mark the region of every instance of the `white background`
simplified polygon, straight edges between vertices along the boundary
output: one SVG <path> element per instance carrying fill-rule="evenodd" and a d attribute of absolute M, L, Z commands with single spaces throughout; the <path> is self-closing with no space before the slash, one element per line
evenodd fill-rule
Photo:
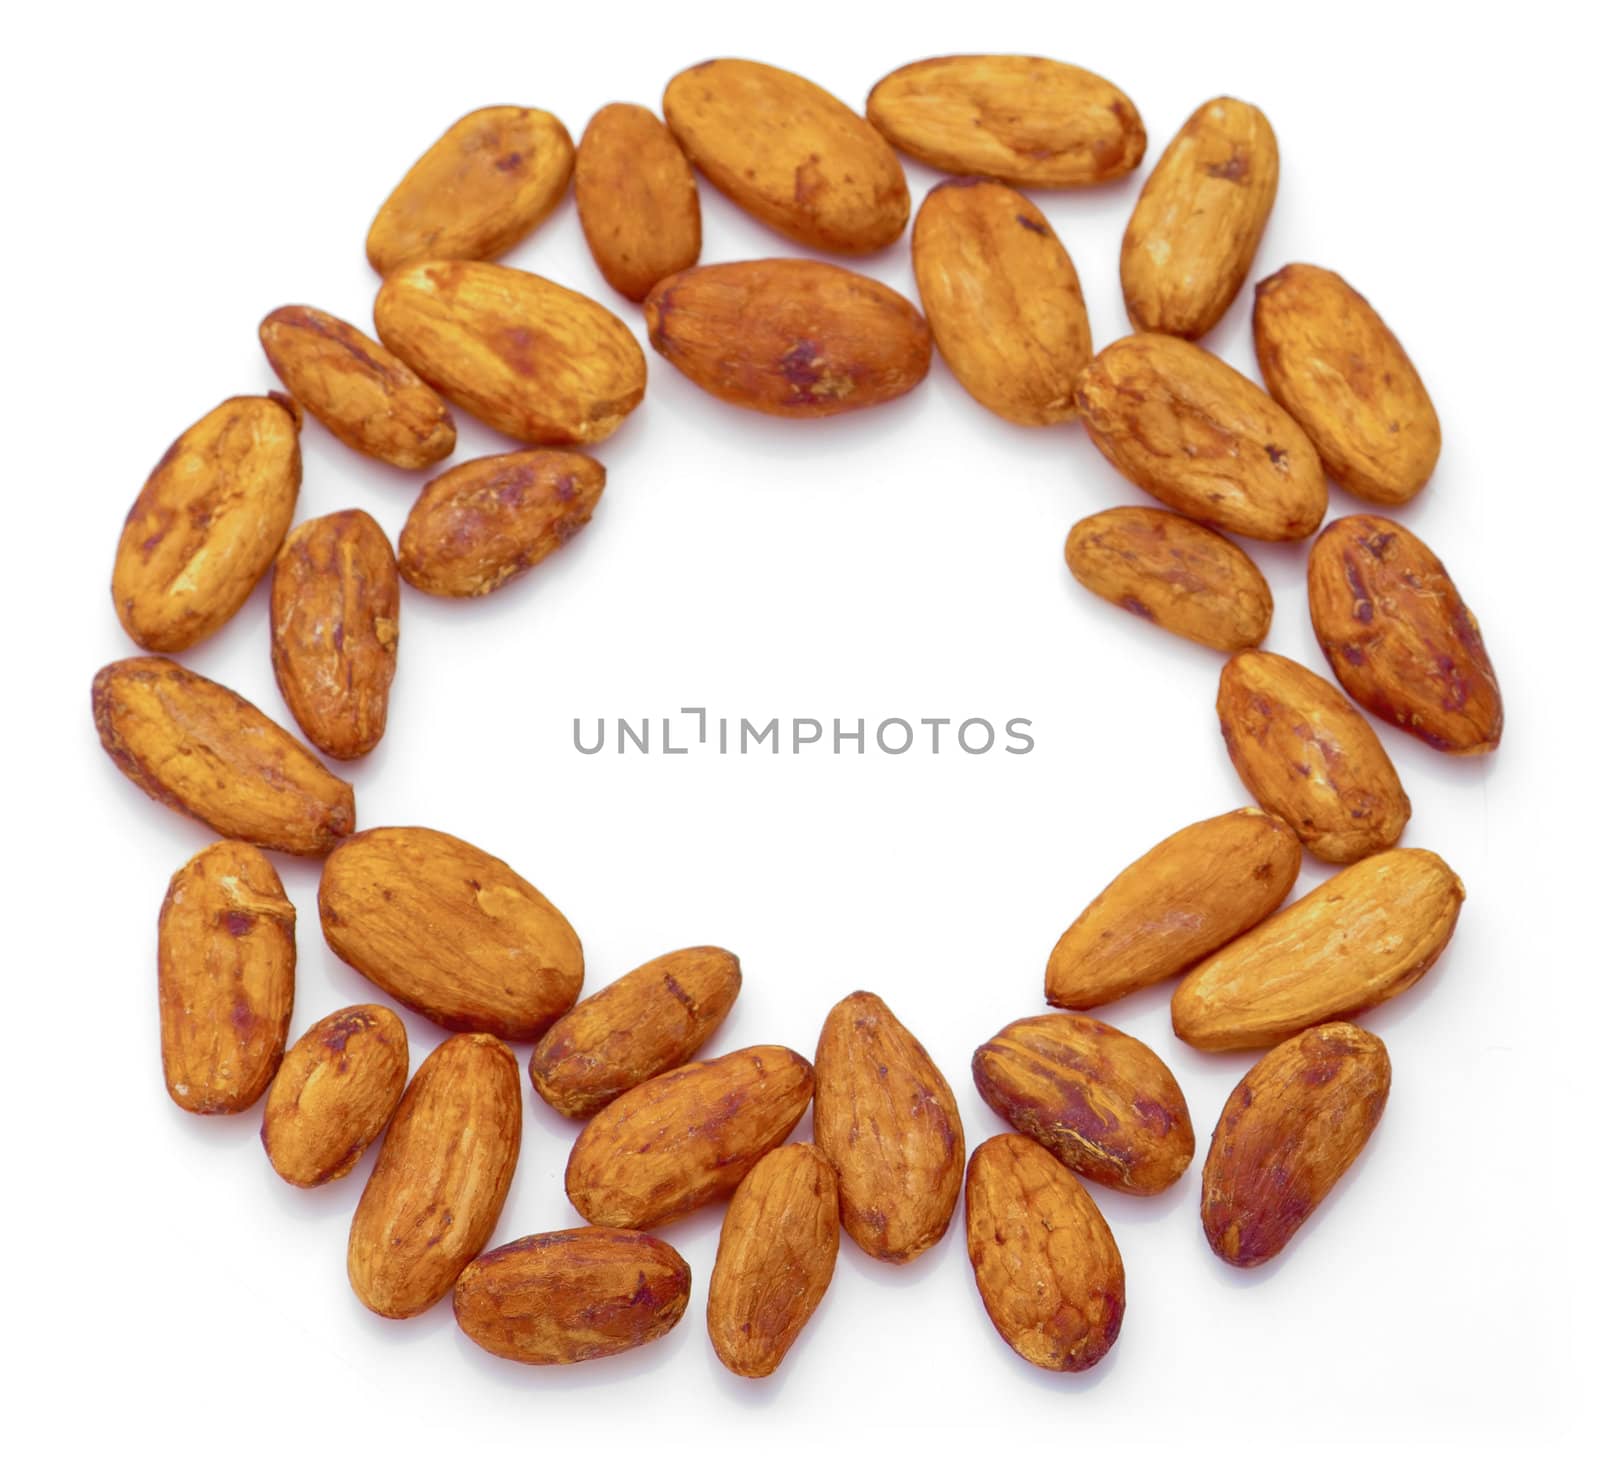
<path fill-rule="evenodd" d="M 170 1457 L 347 1456 L 703 1456 L 1034 1446 L 1065 1455 L 1291 1456 L 1564 1429 L 1574 1418 L 1592 1307 L 1594 664 L 1593 258 L 1589 47 L 1557 7 L 1122 5 L 556 7 L 445 5 L 72 8 L 10 21 L 7 97 L 7 662 L 7 1306 L 19 1458 L 150 1443 Z M 95 744 L 87 693 L 96 666 L 129 652 L 106 591 L 121 516 L 169 440 L 223 397 L 276 385 L 254 338 L 262 314 L 305 301 L 371 326 L 364 230 L 390 186 L 451 119 L 487 102 L 547 106 L 577 135 L 603 102 L 658 102 L 673 72 L 714 54 L 749 55 L 802 71 L 859 108 L 873 80 L 906 60 L 957 50 L 1024 50 L 1084 63 L 1120 83 L 1144 113 L 1153 159 L 1195 104 L 1224 91 L 1261 104 L 1279 134 L 1283 181 L 1254 275 L 1303 259 L 1337 268 L 1370 297 L 1408 346 L 1438 402 L 1447 444 L 1433 485 L 1400 515 L 1440 553 L 1481 620 L 1508 704 L 1504 750 L 1458 763 L 1383 729 L 1417 811 L 1405 837 L 1448 858 L 1469 890 L 1455 944 L 1416 990 L 1371 1016 L 1396 1070 L 1388 1113 L 1367 1152 L 1280 1262 L 1246 1275 L 1212 1258 L 1197 1222 L 1198 1167 L 1155 1200 L 1097 1192 L 1128 1266 L 1127 1324 L 1109 1360 L 1079 1379 L 1029 1369 L 998 1340 L 976 1298 L 960 1232 L 905 1270 L 874 1265 L 845 1242 L 832 1291 L 775 1380 L 751 1385 L 720 1369 L 702 1327 L 719 1211 L 671 1227 L 696 1276 L 689 1314 L 669 1339 L 628 1357 L 552 1372 L 492 1360 L 456 1333 L 447 1304 L 404 1324 L 366 1314 L 343 1277 L 347 1221 L 367 1171 L 308 1195 L 275 1178 L 255 1137 L 260 1114 L 197 1120 L 164 1096 L 157 1049 L 155 917 L 168 877 L 208 836 L 123 782 Z M 443 603 L 407 591 L 388 738 L 354 773 L 361 824 L 433 824 L 504 856 L 561 906 L 585 940 L 591 992 L 646 958 L 692 942 L 723 943 L 744 959 L 745 992 L 711 1050 L 778 1041 L 810 1053 L 827 1007 L 858 986 L 878 991 L 925 1042 L 958 1091 L 970 1146 L 1001 1128 L 971 1088 L 970 1051 L 1008 1020 L 1042 1010 L 1043 961 L 1060 931 L 1120 867 L 1177 827 L 1244 802 L 1211 709 L 1221 659 L 1105 606 L 1070 581 L 1061 546 L 1075 518 L 1138 497 L 1074 428 L 1019 430 L 979 409 L 942 368 L 901 403 L 824 424 L 775 422 L 714 403 L 653 356 L 646 402 L 598 452 L 611 479 L 592 526 L 556 557 L 485 603 Z M 1031 717 L 1033 755 L 578 756 L 572 718 L 661 716 L 693 704 L 738 717 Z M 1082 275 L 1097 343 L 1123 334 L 1117 243 L 1146 170 L 1095 192 L 1037 195 Z M 307 422 L 301 517 L 361 505 L 396 536 L 421 479 L 367 463 Z M 495 1240 L 576 1223 L 560 1182 L 574 1128 L 528 1095 L 524 1154 Z M 1180 1076 L 1202 1144 L 1247 1059 L 1182 1049 L 1157 989 L 1100 1013 L 1154 1045 Z M 376 996 L 320 939 L 313 863 L 277 859 L 301 920 L 295 1035 L 335 1006 Z M 287 719 L 269 667 L 265 591 L 185 661 Z M 506 260 L 593 294 L 644 331 L 587 257 L 571 200 Z M 1302 549 L 1252 547 L 1278 598 L 1269 647 L 1323 668 L 1305 620 Z M 796 252 L 704 188 L 705 261 Z M 1207 343 L 1249 373 L 1248 289 Z M 915 297 L 905 241 L 861 267 Z M 508 446 L 459 412 L 462 458 Z M 415 1061 L 440 1035 L 409 1018 Z M 908 165 L 915 203 L 935 178 Z"/>

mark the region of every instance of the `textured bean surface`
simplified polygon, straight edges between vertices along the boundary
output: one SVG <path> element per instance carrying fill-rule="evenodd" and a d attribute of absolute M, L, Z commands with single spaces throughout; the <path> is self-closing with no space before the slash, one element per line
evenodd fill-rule
<path fill-rule="evenodd" d="M 642 965 L 573 1007 L 547 1031 L 533 1051 L 529 1069 L 535 1091 L 564 1116 L 588 1118 L 626 1091 L 691 1059 L 723 1022 L 740 990 L 742 974 L 738 958 L 718 947 L 695 947 L 667 954 Z"/>
<path fill-rule="evenodd" d="M 285 543 L 274 570 L 270 607 L 273 670 L 286 704 L 309 740 L 324 753 L 343 760 L 363 756 L 377 744 L 386 729 L 390 687 L 396 670 L 399 630 L 399 583 L 394 551 L 378 523 L 363 510 L 347 510 L 298 524 Z"/>
<path fill-rule="evenodd" d="M 586 1227 L 527 1236 L 482 1255 L 465 1268 L 455 1285 L 454 1310 L 459 1328 L 478 1345 L 496 1356 L 529 1365 L 565 1365 L 614 1355 L 653 1342 L 668 1333 L 683 1316 L 692 1283 L 688 1265 L 671 1245 L 646 1234 L 618 1228 Z"/>
<path fill-rule="evenodd" d="M 858 991 L 835 1005 L 826 1018 L 816 1052 L 815 1142 L 838 1172 L 842 1225 L 858 1245 L 873 1258 L 901 1265 L 915 1258 L 945 1235 L 959 1195 L 965 1150 L 964 1131 L 953 1092 L 923 1046 L 876 995 Z"/>
<path fill-rule="evenodd" d="M 812 1144 L 794 1144 L 774 1149 L 751 1170 L 734 1194 L 724 1219 L 707 1304 L 707 1328 L 717 1356 L 730 1371 L 747 1378 L 773 1374 L 822 1300 L 832 1278 L 839 1245 L 839 1203 L 835 1173 L 826 1158 Z"/>
<path fill-rule="evenodd" d="M 361 1303 L 382 1316 L 399 1319 L 422 1313 L 449 1292 L 466 1265 L 482 1250 L 493 1233 L 513 1177 L 521 1144 L 522 1100 L 516 1057 L 500 1040 L 484 1034 L 464 1034 L 447 1039 L 421 1064 L 402 1098 L 353 1217 L 347 1253 L 348 1277 Z"/>
<path fill-rule="evenodd" d="M 866 120 L 813 82 L 778 68 L 747 60 L 717 58 L 681 72 L 667 86 L 663 102 L 666 121 L 692 163 L 734 203 L 787 237 L 814 248 L 860 254 L 883 248 L 901 236 L 909 215 L 909 194 L 902 168 L 892 149 Z"/>
<path fill-rule="evenodd" d="M 404 1025 L 392 1011 L 380 1005 L 356 1005 L 337 1010 L 311 1026 L 286 1054 L 267 1096 L 261 1131 L 262 1143 L 277 1174 L 296 1187 L 315 1187 L 345 1176 L 391 1119 L 403 1095 L 409 1068 L 409 1047 Z"/>
<path fill-rule="evenodd" d="M 451 597 L 471 597 L 486 594 L 516 579 L 575 536 L 588 523 L 606 483 L 606 471 L 598 461 L 580 452 L 532 449 L 464 462 L 429 483 L 415 502 L 399 539 L 399 570 L 408 583 L 428 593 Z"/>
<path fill-rule="evenodd" d="M 1086 1016 L 1056 1013 L 1014 1021 L 976 1051 L 971 1068 L 979 1094 L 1000 1116 L 1078 1174 L 1125 1192 L 1151 1195 L 1171 1186 L 1187 1168 L 1194 1154 L 1194 1134 L 1185 1100 L 1171 1071 L 1147 1045 L 1113 1027 Z"/>
<path fill-rule="evenodd" d="M 1476 621 L 1442 562 L 1416 535 L 1392 520 L 1362 513 L 1333 521 L 1314 544 L 1308 566 L 1308 593 L 1313 629 L 1332 669 L 1348 693 L 1367 710 L 1438 749 L 1456 755 L 1480 755 L 1498 747 L 1504 726 L 1500 687 Z"/>
<path fill-rule="evenodd" d="M 103 666 L 94 679 L 91 701 L 100 742 L 118 769 L 151 798 L 205 823 L 224 836 L 307 857 L 323 856 L 355 828 L 354 796 L 350 785 L 333 774 L 295 738 L 234 692 L 163 657 L 136 657 Z"/>
<path fill-rule="evenodd" d="M 460 117 L 417 161 L 380 208 L 367 237 L 368 260 L 383 275 L 414 261 L 451 259 L 488 260 L 505 252 L 542 222 L 564 196 L 573 167 L 573 147 L 566 129 L 553 114 L 533 108 L 493 105 Z"/>
<path fill-rule="evenodd" d="M 539 445 L 582 445 L 608 438 L 643 397 L 647 370 L 643 354 L 631 331 L 616 316 L 588 297 L 526 272 L 486 263 L 434 260 L 400 268 L 385 279 L 373 311 L 377 330 L 383 343 L 447 398 L 509 437 Z"/>
<path fill-rule="evenodd" d="M 353 326 L 319 309 L 295 305 L 280 308 L 262 320 L 258 334 L 269 362 L 295 400 L 345 445 L 400 468 L 424 468 L 450 455 L 456 443 L 455 424 L 445 403 L 403 362 Z"/>
<path fill-rule="evenodd" d="M 505 862 L 461 840 L 424 827 L 373 828 L 346 842 L 324 866 L 318 899 L 323 932 L 332 951 L 398 1000 L 449 1030 L 489 1032 L 510 1041 L 533 1041 L 573 1004 L 581 987 L 584 969 L 581 942 L 561 912 Z"/>
<path fill-rule="evenodd" d="M 146 650 L 176 653 L 214 633 L 236 613 L 271 565 L 290 525 L 301 481 L 298 414 L 292 403 L 280 397 L 242 396 L 225 401 L 178 437 L 152 471 L 128 515 L 117 547 L 111 593 L 118 617 L 131 638 Z"/>
<path fill-rule="evenodd" d="M 1089 1369 L 1103 1358 L 1118 1338 L 1125 1309 L 1125 1272 L 1118 1247 L 1095 1202 L 1076 1177 L 1034 1141 L 1013 1134 L 989 1138 L 974 1151 L 965 1179 L 968 1253 L 982 1301 L 998 1333 L 1024 1360 L 1047 1370 L 1073 1372 Z"/>
<path fill-rule="evenodd" d="M 582 229 L 594 260 L 611 287 L 631 300 L 640 301 L 659 280 L 696 264 L 701 248 L 701 219 L 698 192 L 692 168 L 670 131 L 647 108 L 618 102 L 600 109 L 590 122 L 578 147 L 575 171 L 575 193 Z"/>
<path fill-rule="evenodd" d="M 1020 188 L 1078 187 L 1111 181 L 1137 168 L 1146 150 L 1146 132 L 1136 107 L 1121 90 L 1092 72 L 1057 61 L 1021 55 L 962 55 L 916 61 L 889 74 L 874 87 L 867 101 L 867 118 L 900 150 L 941 172 L 990 176 Z"/>
<path fill-rule="evenodd" d="M 1092 442 L 1125 477 L 1171 508 L 1214 528 L 1264 540 L 1300 540 L 1315 532 L 1327 508 L 1327 484 L 1315 447 L 1287 413 L 1256 385 L 1215 356 L 1183 340 L 1157 333 L 1124 337 L 1101 351 L 1078 380 L 1077 401 Z"/>
<path fill-rule="evenodd" d="M 566 1169 L 565 1184 L 570 1201 L 589 1222 L 644 1229 L 664 1224 L 731 1193 L 762 1156 L 783 1142 L 810 1104 L 814 1083 L 811 1063 L 784 1046 L 755 1046 L 675 1069 L 629 1090 L 592 1117 L 573 1146 Z"/>
<path fill-rule="evenodd" d="M 1216 705 L 1223 738 L 1236 771 L 1257 802 L 1289 824 L 1314 856 L 1334 863 L 1350 863 L 1398 843 L 1412 810 L 1399 776 L 1371 725 L 1332 684 L 1292 660 L 1254 649 L 1232 657 L 1221 672 Z"/>
<path fill-rule="evenodd" d="M 1074 264 L 1043 214 L 1025 196 L 1000 183 L 961 178 L 933 188 L 919 210 L 913 232 L 912 257 L 920 297 L 940 353 L 968 393 L 999 416 L 1022 425 L 1048 425 L 1070 419 L 1077 412 L 1072 392 L 1077 375 L 1093 356 L 1088 318 Z"/>
<path fill-rule="evenodd" d="M 1121 254 L 1122 285 L 1129 318 L 1136 330 L 1157 331 L 1196 340 L 1208 332 L 1222 317 L 1248 275 L 1276 197 L 1280 167 L 1276 139 L 1267 118 L 1256 106 L 1221 96 L 1203 104 L 1187 120 L 1147 178 L 1124 235 Z"/>
<path fill-rule="evenodd" d="M 1343 1022 L 1317 1026 L 1274 1047 L 1241 1080 L 1223 1107 L 1203 1170 L 1201 1207 L 1205 1233 L 1213 1251 L 1228 1263 L 1248 1269 L 1279 1254 L 1359 1155 L 1382 1116 L 1390 1088 L 1390 1062 L 1382 1040 L 1358 1027 Z"/>
<path fill-rule="evenodd" d="M 1098 895 L 1057 941 L 1046 968 L 1045 995 L 1051 1005 L 1082 1008 L 1101 1005 L 1180 973 L 1263 920 L 1282 903 L 1299 875 L 1302 851 L 1293 831 L 1280 819 L 1256 808 L 1243 808 L 1182 828 L 1128 866 Z"/>
<path fill-rule="evenodd" d="M 1398 505 L 1410 500 L 1430 479 L 1441 449 L 1441 426 L 1425 385 L 1399 341 L 1369 303 L 1333 271 L 1293 263 L 1257 284 L 1253 322 L 1256 355 L 1267 390 L 1287 409 L 1314 442 L 1331 477 L 1350 492 L 1381 505 Z"/>
<path fill-rule="evenodd" d="M 1122 507 L 1096 514 L 1075 524 L 1066 543 L 1066 560 L 1074 577 L 1095 594 L 1145 620 L 1201 644 L 1229 652 L 1260 644 L 1272 620 L 1273 600 L 1268 583 L 1246 553 L 1223 536 L 1180 515 L 1156 509 Z"/>
<path fill-rule="evenodd" d="M 1353 1015 L 1404 993 L 1433 966 L 1454 932 L 1464 894 L 1460 880 L 1442 859 L 1425 849 L 1390 849 L 1354 864 L 1193 969 L 1173 994 L 1173 1030 L 1185 1042 L 1205 1050 L 1232 1050 L 1269 1046 L 1321 1022 Z"/>
<path fill-rule="evenodd" d="M 283 1054 L 294 1000 L 296 959 L 294 910 L 269 859 L 248 844 L 224 840 L 200 852 L 172 877 L 159 918 L 158 959 L 162 1065 L 168 1093 L 179 1106 L 193 1113 L 238 1113 L 254 1105 L 272 1080 Z"/>
<path fill-rule="evenodd" d="M 731 404 L 778 416 L 807 418 L 829 416 L 886 402 L 911 390 L 927 376 L 933 344 L 926 322 L 909 301 L 872 278 L 835 266 L 805 259 L 771 259 L 700 267 L 668 278 L 656 286 L 644 303 L 652 347 L 704 391 Z"/>

